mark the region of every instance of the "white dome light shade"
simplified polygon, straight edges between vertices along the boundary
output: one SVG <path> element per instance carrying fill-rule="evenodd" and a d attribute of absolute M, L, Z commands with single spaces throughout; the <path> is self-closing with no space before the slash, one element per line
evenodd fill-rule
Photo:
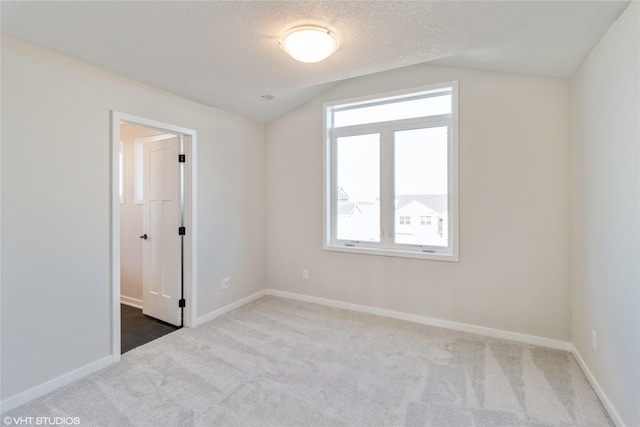
<path fill-rule="evenodd" d="M 324 28 L 316 26 L 301 26 L 289 30 L 279 41 L 280 47 L 288 54 L 296 60 L 307 63 L 314 63 L 324 60 L 338 49 L 339 45 L 338 41 L 334 34 Z"/>

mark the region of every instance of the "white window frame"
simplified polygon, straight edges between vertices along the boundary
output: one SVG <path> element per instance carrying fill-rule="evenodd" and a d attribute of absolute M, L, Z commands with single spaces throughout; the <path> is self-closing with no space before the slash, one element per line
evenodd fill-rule
<path fill-rule="evenodd" d="M 324 126 L 324 151 L 323 155 L 324 169 L 323 249 L 330 251 L 455 262 L 459 262 L 458 168 L 458 81 L 453 81 L 399 91 L 323 103 Z M 380 242 L 345 241 L 337 239 L 337 196 L 335 163 L 336 165 L 335 141 L 340 137 L 369 133 L 380 133 L 439 126 L 448 126 L 448 247 L 444 247 L 398 244 L 394 243 L 395 223 L 392 203 L 381 204 L 380 209 L 386 212 L 381 220 L 381 229 Z M 341 127 L 335 130 L 332 123 L 333 112 L 347 106 L 365 106 L 440 92 L 450 88 L 452 104 L 450 114 Z M 393 174 L 388 170 L 393 163 L 393 148 L 385 147 L 381 146 L 381 192 L 388 192 L 393 186 Z"/>

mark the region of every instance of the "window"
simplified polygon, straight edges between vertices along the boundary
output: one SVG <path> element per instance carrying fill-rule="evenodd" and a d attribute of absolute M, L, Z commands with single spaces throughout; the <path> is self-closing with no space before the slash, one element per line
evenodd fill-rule
<path fill-rule="evenodd" d="M 135 179 L 134 202 L 136 204 L 143 204 L 143 142 L 139 140 L 135 141 Z"/>
<path fill-rule="evenodd" d="M 124 169 L 125 165 L 124 164 L 124 143 L 121 139 L 119 146 L 119 198 L 120 204 L 124 204 L 125 200 L 124 191 L 124 180 L 125 176 Z"/>
<path fill-rule="evenodd" d="M 421 225 L 431 225 L 431 216 L 421 216 Z"/>
<path fill-rule="evenodd" d="M 453 261 L 458 261 L 457 163 L 457 81 L 412 90 L 325 104 L 325 249 L 329 250 L 381 255 Z M 434 216 L 438 225 L 430 227 Z"/>

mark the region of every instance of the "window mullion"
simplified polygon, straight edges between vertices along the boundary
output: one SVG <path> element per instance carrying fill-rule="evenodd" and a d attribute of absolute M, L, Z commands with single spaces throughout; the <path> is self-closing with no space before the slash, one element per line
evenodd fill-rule
<path fill-rule="evenodd" d="M 394 238 L 394 201 L 393 188 L 394 184 L 393 179 L 393 132 L 390 127 L 381 131 L 380 136 L 381 140 L 380 185 L 380 198 L 381 246 L 388 248 L 393 246 Z"/>

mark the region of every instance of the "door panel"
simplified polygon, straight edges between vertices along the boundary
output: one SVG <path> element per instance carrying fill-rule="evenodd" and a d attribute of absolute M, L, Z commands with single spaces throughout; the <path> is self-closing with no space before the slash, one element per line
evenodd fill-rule
<path fill-rule="evenodd" d="M 178 229 L 180 225 L 180 172 L 178 160 L 179 146 L 178 137 L 158 141 L 146 142 L 143 146 L 143 229 L 148 237 L 143 242 L 143 313 L 176 326 L 180 325 L 181 310 L 178 305 L 181 297 L 181 244 Z"/>

